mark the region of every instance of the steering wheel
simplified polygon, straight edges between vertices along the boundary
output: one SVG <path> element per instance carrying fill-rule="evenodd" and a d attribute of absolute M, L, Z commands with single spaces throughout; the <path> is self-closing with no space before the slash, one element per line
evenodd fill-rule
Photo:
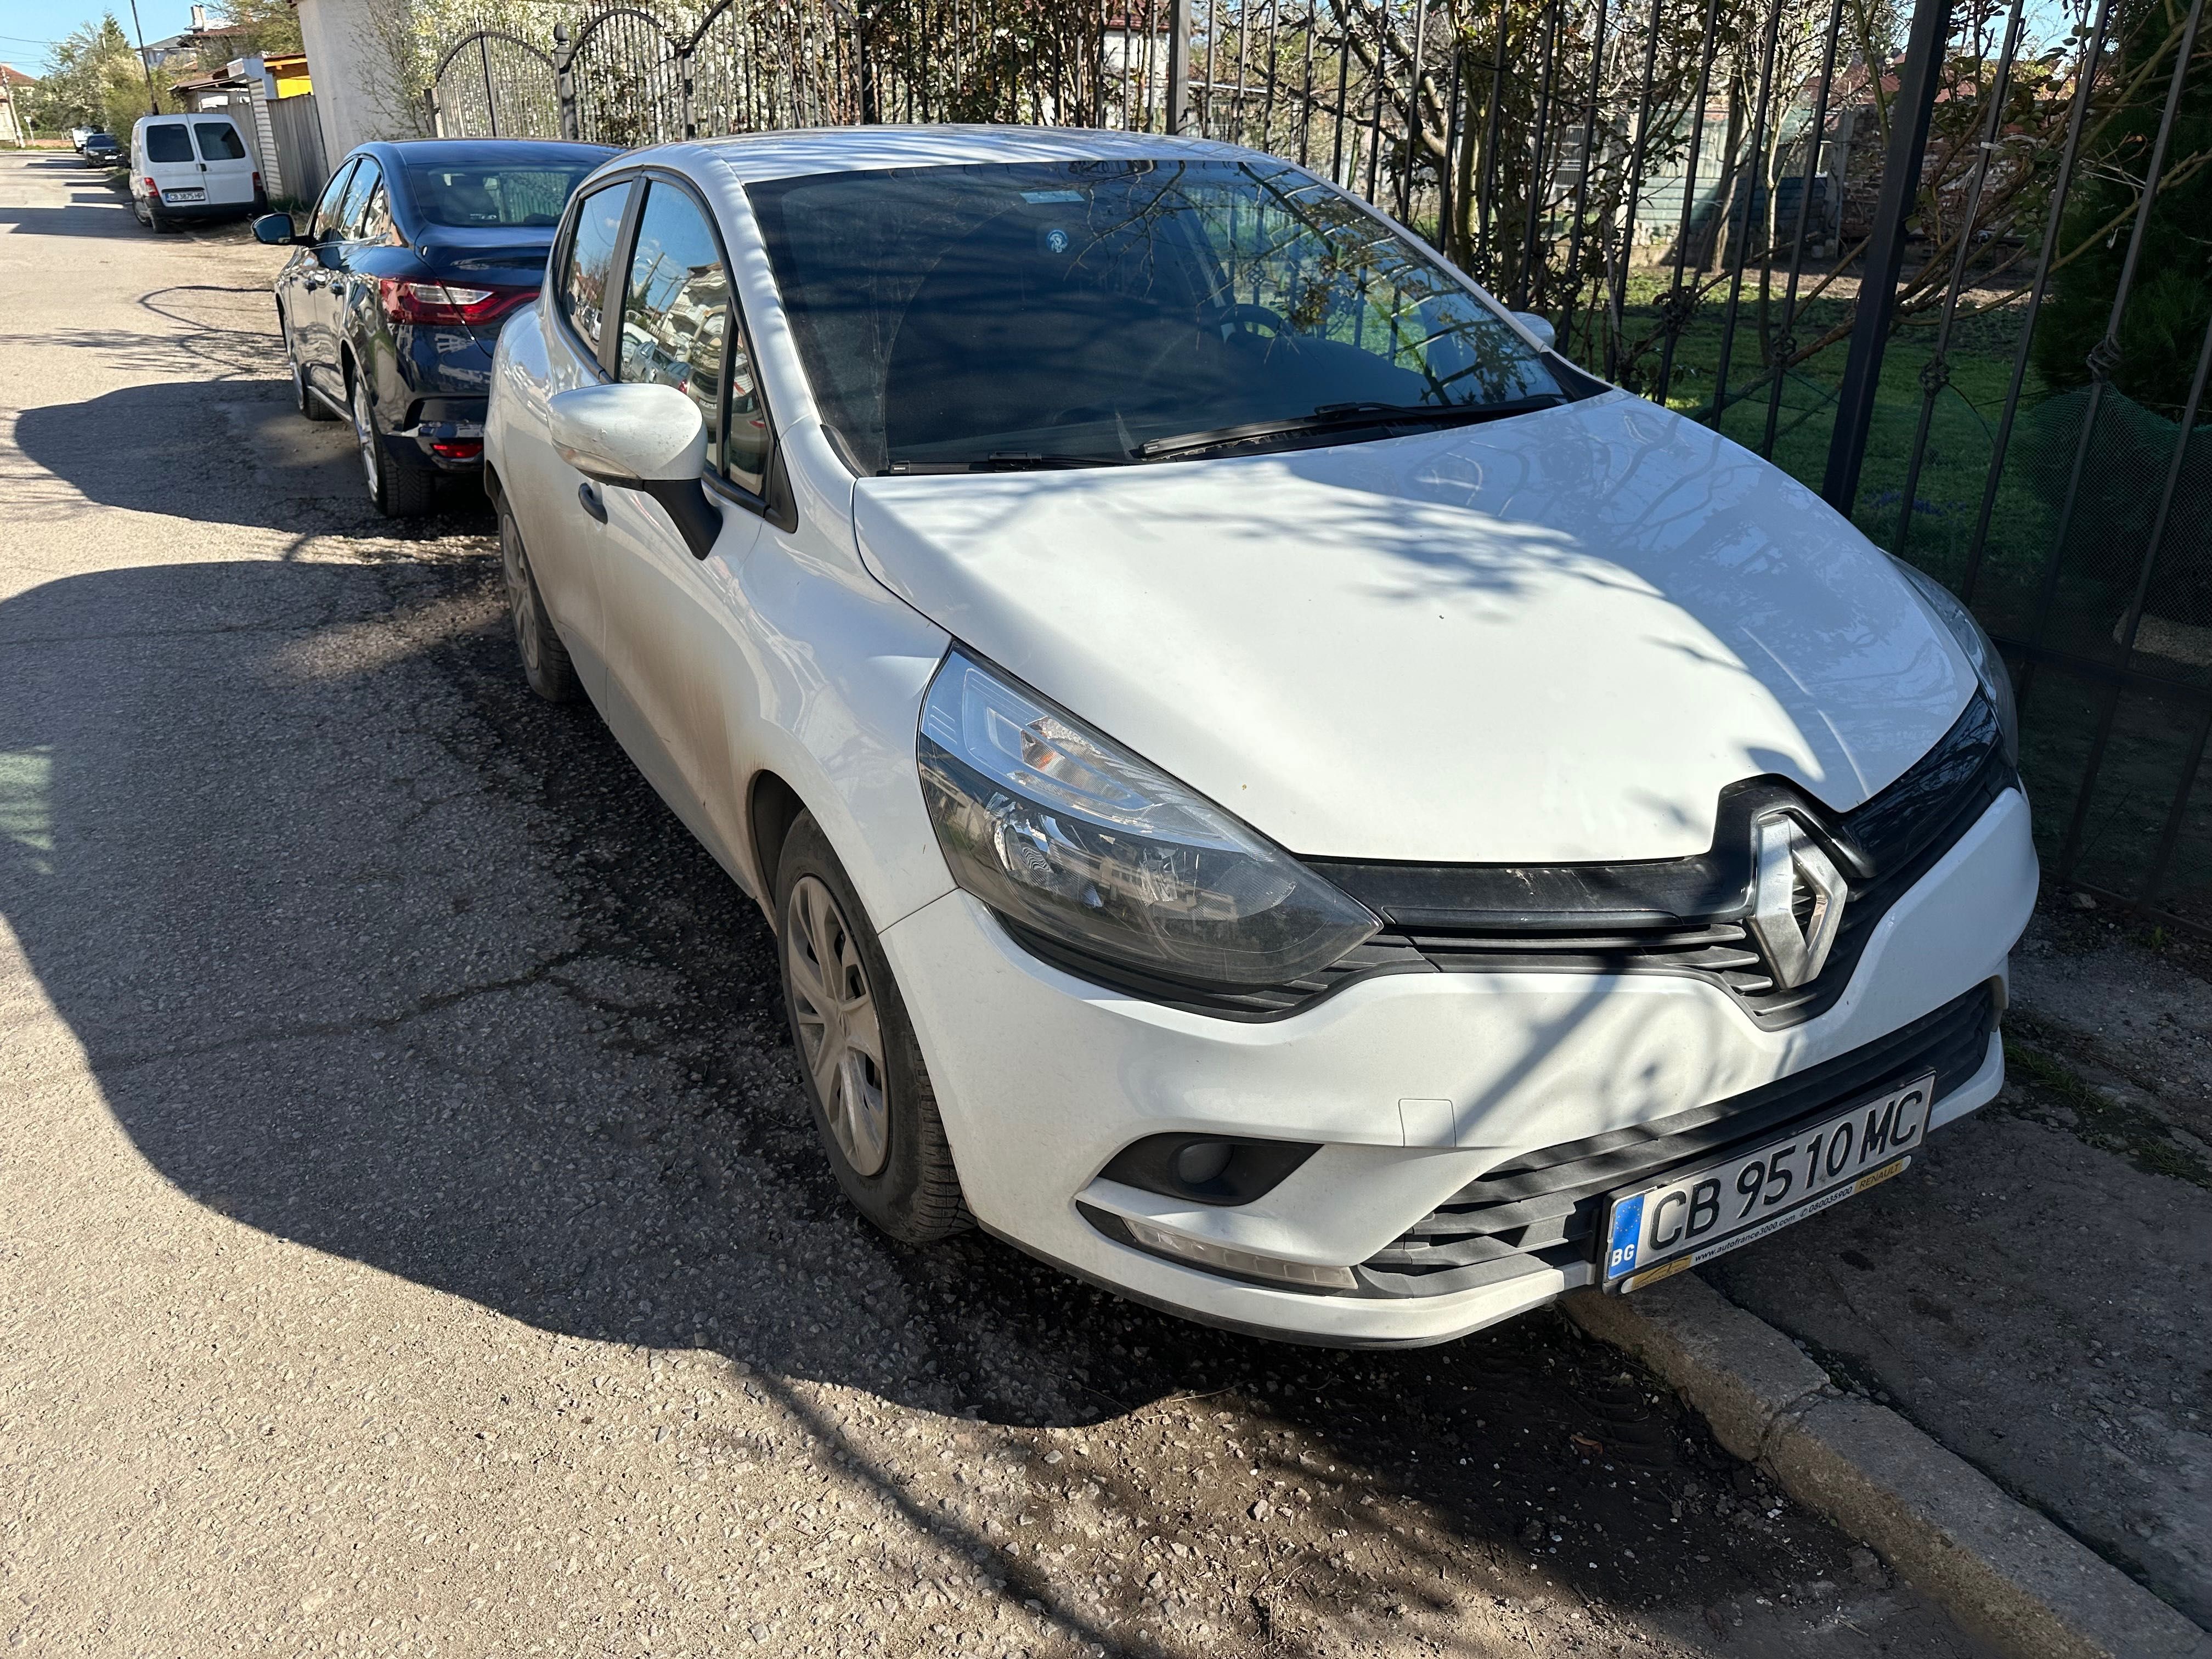
<path fill-rule="evenodd" d="M 1221 328 L 1225 340 L 1231 329 L 1256 324 L 1263 325 L 1274 336 L 1281 337 L 1291 332 L 1288 325 L 1279 314 L 1265 306 L 1255 303 L 1238 303 L 1224 307 L 1207 325 Z"/>

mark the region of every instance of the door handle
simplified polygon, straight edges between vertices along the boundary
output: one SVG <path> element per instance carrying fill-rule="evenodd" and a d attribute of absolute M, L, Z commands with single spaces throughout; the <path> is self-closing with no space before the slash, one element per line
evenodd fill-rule
<path fill-rule="evenodd" d="M 603 525 L 608 521 L 607 511 L 599 492 L 589 481 L 580 483 L 578 494 L 580 503 L 586 513 Z"/>

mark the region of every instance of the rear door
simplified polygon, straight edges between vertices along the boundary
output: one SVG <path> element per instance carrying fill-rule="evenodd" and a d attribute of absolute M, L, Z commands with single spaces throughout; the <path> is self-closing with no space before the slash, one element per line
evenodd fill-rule
<path fill-rule="evenodd" d="M 229 117 L 198 115 L 190 121 L 209 205 L 250 206 L 255 199 L 253 162 L 237 127 Z"/>
<path fill-rule="evenodd" d="M 206 199 L 206 188 L 185 118 L 147 122 L 141 130 L 143 154 L 138 165 L 144 179 L 150 179 L 162 203 L 186 206 L 202 204 Z"/>

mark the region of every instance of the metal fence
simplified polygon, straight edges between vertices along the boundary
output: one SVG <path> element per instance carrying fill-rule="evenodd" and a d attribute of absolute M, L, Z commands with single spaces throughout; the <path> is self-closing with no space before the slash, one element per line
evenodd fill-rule
<path fill-rule="evenodd" d="M 2026 717 L 2024 762 L 2051 873 L 2196 928 L 2212 928 L 2212 793 L 2201 762 L 2212 732 L 2212 428 L 2198 430 L 2212 358 L 2212 49 L 2197 0 L 1917 0 L 1891 29 L 1875 0 L 729 0 L 679 21 L 621 5 L 556 29 L 549 46 L 492 30 L 457 40 L 438 65 L 428 106 L 439 131 L 580 136 L 625 145 L 775 128 L 880 121 L 1002 121 L 1197 132 L 1293 159 L 1387 209 L 1510 302 L 1550 316 L 1569 355 L 1623 385 L 1721 429 L 1819 489 L 1876 541 L 1950 582 L 1983 616 L 2014 667 Z"/>

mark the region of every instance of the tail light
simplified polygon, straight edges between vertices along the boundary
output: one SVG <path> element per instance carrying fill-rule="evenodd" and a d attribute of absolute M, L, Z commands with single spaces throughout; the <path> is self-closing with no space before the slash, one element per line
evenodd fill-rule
<path fill-rule="evenodd" d="M 143 181 L 149 193 L 156 198 L 160 198 L 160 190 L 155 181 L 151 177 L 147 177 Z"/>
<path fill-rule="evenodd" d="M 262 176 L 258 168 L 252 173 L 252 189 L 258 193 L 261 192 L 264 188 Z"/>
<path fill-rule="evenodd" d="M 378 284 L 381 309 L 394 324 L 480 325 L 495 320 L 536 296 L 536 287 L 471 287 L 392 278 L 380 278 Z"/>
<path fill-rule="evenodd" d="M 480 458 L 484 446 L 481 439 L 434 440 L 430 446 L 432 452 L 441 458 L 455 460 L 466 460 Z"/>

